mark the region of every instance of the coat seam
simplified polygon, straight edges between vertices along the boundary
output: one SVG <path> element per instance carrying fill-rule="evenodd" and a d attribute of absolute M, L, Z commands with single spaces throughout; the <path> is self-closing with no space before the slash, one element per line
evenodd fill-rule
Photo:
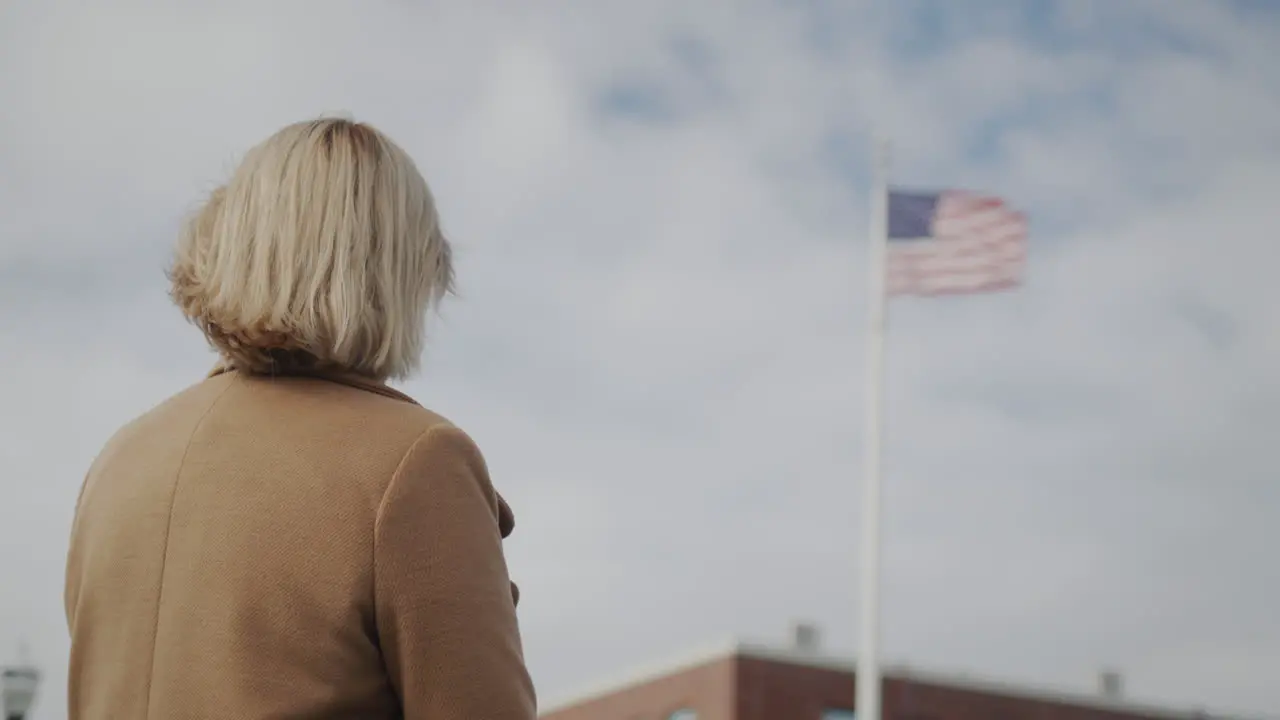
<path fill-rule="evenodd" d="M 173 488 L 171 495 L 163 542 L 164 550 L 161 561 L 159 587 L 157 592 L 155 618 L 153 630 L 150 667 L 146 678 L 147 690 L 146 718 L 150 718 L 153 703 L 154 679 L 159 642 L 159 626 L 162 607 L 169 552 L 169 543 L 176 501 L 186 461 L 196 436 L 208 417 L 234 385 L 238 378 L 232 378 L 231 382 L 219 393 L 201 415 L 193 427 L 176 470 Z"/>
<path fill-rule="evenodd" d="M 436 422 L 424 429 L 410 444 L 394 470 L 389 481 L 383 491 L 375 512 L 372 528 L 370 586 L 370 593 L 372 613 L 375 636 L 379 633 L 378 626 L 377 560 L 378 556 L 378 538 L 385 509 L 393 489 L 415 450 L 430 440 L 437 430 L 442 427 L 447 427 L 447 423 Z"/>

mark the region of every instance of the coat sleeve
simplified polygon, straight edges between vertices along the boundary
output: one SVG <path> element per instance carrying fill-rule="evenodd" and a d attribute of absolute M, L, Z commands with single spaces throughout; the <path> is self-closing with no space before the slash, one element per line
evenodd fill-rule
<path fill-rule="evenodd" d="M 534 720 L 537 711 L 534 690 L 524 662 L 511 585 L 502 547 L 502 535 L 511 528 L 510 512 L 493 488 L 481 453 L 466 434 L 450 425 L 427 430 L 404 458 L 381 503 L 375 527 L 375 617 L 379 640 L 392 684 L 399 695 L 406 720 Z"/>

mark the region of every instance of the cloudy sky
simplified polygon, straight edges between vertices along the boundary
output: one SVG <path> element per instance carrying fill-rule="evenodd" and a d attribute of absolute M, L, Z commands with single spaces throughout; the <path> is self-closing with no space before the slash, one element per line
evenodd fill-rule
<path fill-rule="evenodd" d="M 888 660 L 1087 692 L 1101 666 L 1123 669 L 1131 696 L 1177 707 L 1280 715 L 1280 562 L 1280 463 L 1271 444 L 1280 430 L 1280 242 L 1280 3 L 1191 0 L 1006 1 L 626 0 L 143 3 L 16 0 L 0 4 L 0 549 L 0 659 L 24 640 L 49 677 L 36 720 L 61 718 L 67 644 L 61 600 L 63 562 L 73 503 L 85 468 L 115 427 L 202 376 L 213 357 L 166 300 L 163 271 L 179 219 L 230 172 L 241 152 L 285 123 L 340 111 L 381 126 L 410 151 L 433 186 L 460 259 L 461 293 L 436 320 L 424 376 L 405 388 L 467 429 L 480 443 L 519 520 L 509 547 L 529 661 L 545 704 L 610 675 L 730 636 L 781 642 L 791 619 L 818 621 L 831 651 L 851 654 L 855 645 L 868 137 L 874 125 L 892 137 L 898 184 L 996 191 L 1029 212 L 1034 241 L 1026 289 L 1001 296 L 894 301 L 887 375 L 884 643 Z"/>

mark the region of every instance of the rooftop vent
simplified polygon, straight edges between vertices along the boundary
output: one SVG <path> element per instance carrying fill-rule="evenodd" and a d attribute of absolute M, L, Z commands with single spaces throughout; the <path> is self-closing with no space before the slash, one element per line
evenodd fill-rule
<path fill-rule="evenodd" d="M 792 632 L 794 649 L 806 654 L 817 654 L 820 649 L 820 631 L 816 625 L 806 622 L 798 622 L 793 625 Z"/>
<path fill-rule="evenodd" d="M 1098 687 L 1099 694 L 1104 698 L 1111 700 L 1119 700 L 1123 695 L 1123 678 L 1119 671 L 1112 670 L 1104 670 L 1099 674 Z"/>

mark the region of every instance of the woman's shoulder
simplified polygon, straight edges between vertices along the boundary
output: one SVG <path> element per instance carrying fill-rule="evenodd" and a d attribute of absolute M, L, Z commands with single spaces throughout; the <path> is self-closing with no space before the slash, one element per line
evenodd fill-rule
<path fill-rule="evenodd" d="M 326 429 L 337 433 L 352 432 L 366 443 L 399 446 L 409 438 L 414 438 L 435 428 L 456 428 L 450 420 L 434 410 L 426 407 L 410 396 L 384 383 L 350 374 L 324 373 L 275 377 L 240 373 L 219 373 L 209 379 L 215 381 L 226 375 L 229 400 L 227 410 L 232 413 L 267 414 L 317 430 Z"/>
<path fill-rule="evenodd" d="M 269 376 L 217 370 L 207 378 L 180 391 L 121 427 L 108 442 L 104 452 L 123 445 L 139 445 L 157 450 L 170 444 L 176 447 L 209 445 L 210 452 L 239 454 L 250 447 L 280 451 L 287 448 L 306 455 L 333 458 L 325 465 L 348 466 L 352 463 L 372 462 L 375 466 L 400 460 L 425 434 L 462 433 L 448 418 L 385 384 L 354 377 L 337 375 L 309 375 Z"/>
<path fill-rule="evenodd" d="M 329 487 L 329 494 L 347 492 L 341 488 L 364 487 L 371 497 L 380 496 L 400 468 L 428 452 L 433 463 L 446 462 L 454 453 L 475 454 L 471 462 L 484 463 L 470 438 L 449 419 L 386 385 L 352 378 L 291 375 L 272 377 L 221 371 L 181 391 L 120 429 L 107 443 L 95 466 L 116 465 L 116 460 L 158 468 L 170 459 L 215 475 L 253 474 L 255 468 L 270 468 L 275 479 L 306 478 L 306 484 L 281 483 L 287 485 Z"/>

